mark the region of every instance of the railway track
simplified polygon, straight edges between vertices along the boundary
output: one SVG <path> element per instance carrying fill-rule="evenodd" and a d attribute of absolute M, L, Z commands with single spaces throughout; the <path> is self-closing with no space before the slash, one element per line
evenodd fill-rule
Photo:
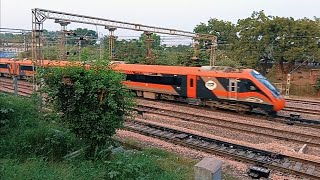
<path fill-rule="evenodd" d="M 313 105 L 320 106 L 320 101 L 316 101 L 306 100 L 290 99 L 286 99 L 287 102 L 296 103 L 306 105 Z"/>
<path fill-rule="evenodd" d="M 280 115 L 275 116 L 277 117 L 271 117 L 264 115 L 266 114 L 257 113 L 253 112 L 255 113 L 244 114 L 240 115 L 244 117 L 257 118 L 258 115 L 259 117 L 260 118 L 258 119 L 278 122 L 284 124 L 301 126 L 306 127 L 320 128 L 320 119 L 318 120 L 302 118 L 300 114 Z M 165 104 L 178 106 L 185 107 L 190 107 L 202 110 L 216 111 L 217 112 L 239 115 L 239 113 L 233 111 L 221 110 L 217 109 L 213 110 L 213 109 L 207 107 L 190 105 L 185 103 L 174 102 L 170 101 L 160 100 L 158 101 L 157 101 Z M 153 100 L 149 100 L 142 98 L 136 98 L 141 100 L 153 102 Z"/>
<path fill-rule="evenodd" d="M 30 97 L 32 95 L 33 91 L 33 85 L 30 83 L 22 80 L 18 80 L 17 83 L 18 91 L 18 95 Z M 14 93 L 14 86 L 13 79 L 9 78 L 0 78 L 0 91 L 8 93 Z"/>
<path fill-rule="evenodd" d="M 312 119 L 301 118 L 301 115 L 299 114 L 290 114 L 289 116 L 279 115 L 277 116 L 278 118 L 272 120 L 279 122 L 290 125 L 295 125 L 307 127 L 320 128 L 320 120 L 316 120 Z"/>
<path fill-rule="evenodd" d="M 137 120 L 128 120 L 125 124 L 125 129 L 131 131 L 160 139 L 176 144 L 181 145 L 206 152 L 219 155 L 226 157 L 231 157 L 238 160 L 258 165 L 278 171 L 285 172 L 314 179 L 320 179 L 320 163 L 318 162 L 306 160 L 301 158 L 293 157 L 285 155 L 257 149 L 214 139 L 170 128 L 153 124 L 148 123 Z"/>
<path fill-rule="evenodd" d="M 313 115 L 319 115 L 320 117 L 320 108 L 318 109 L 312 109 L 297 107 L 293 107 L 290 106 L 286 107 L 282 110 L 296 113 L 310 114 Z"/>
<path fill-rule="evenodd" d="M 188 123 L 194 123 L 203 125 L 208 126 L 218 127 L 245 133 L 269 137 L 281 140 L 290 141 L 297 143 L 304 144 L 315 147 L 320 147 L 320 136 L 301 133 L 294 132 L 282 129 L 272 128 L 260 125 L 250 124 L 234 120 L 223 118 L 208 117 L 208 116 L 191 113 L 183 112 L 176 111 L 163 108 L 142 105 L 138 105 L 137 111 L 153 114 L 175 118 L 179 119 Z"/>

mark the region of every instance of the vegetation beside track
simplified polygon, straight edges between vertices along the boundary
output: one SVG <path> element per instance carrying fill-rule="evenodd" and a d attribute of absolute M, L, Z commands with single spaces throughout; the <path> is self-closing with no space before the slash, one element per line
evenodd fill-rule
<path fill-rule="evenodd" d="M 0 142 L 0 179 L 187 179 L 192 176 L 194 161 L 184 164 L 180 162 L 189 162 L 189 160 L 183 161 L 172 161 L 180 158 L 160 150 L 146 149 L 139 151 L 132 149 L 126 150 L 113 141 L 112 137 L 118 128 L 123 127 L 124 116 L 128 116 L 133 105 L 132 96 L 122 84 L 123 76 L 111 70 L 106 66 L 100 64 L 88 70 L 81 66 L 77 66 L 62 68 L 41 69 L 40 75 L 46 85 L 41 90 L 47 94 L 45 106 L 50 108 L 44 112 L 44 108 L 39 109 L 38 97 L 28 98 L 17 97 L 5 94 L 0 94 L 0 131 L 1 135 Z"/>
<path fill-rule="evenodd" d="M 86 143 L 82 139 L 78 138 L 60 123 L 60 118 L 57 114 L 51 113 L 38 112 L 35 101 L 29 98 L 16 97 L 11 95 L 4 94 L 0 94 L 1 123 L 0 130 L 1 135 L 0 140 L 0 179 L 86 179 L 188 179 L 188 177 L 193 177 L 193 166 L 196 161 L 182 158 L 174 154 L 157 149 L 145 149 L 140 151 L 134 150 L 123 150 L 115 151 L 116 146 L 115 142 L 109 142 L 109 146 L 105 146 L 105 149 L 99 151 L 99 156 L 94 159 L 87 159 L 83 153 L 74 153 L 86 147 Z"/>
<path fill-rule="evenodd" d="M 124 117 L 129 115 L 133 105 L 134 107 L 133 95 L 129 91 L 122 83 L 124 79 L 124 75 L 111 69 L 107 63 L 98 62 L 94 63 L 92 61 L 90 69 L 86 69 L 85 66 L 79 66 L 55 67 L 42 69 L 39 75 L 44 81 L 44 85 L 42 90 L 47 96 L 47 104 L 57 112 L 61 112 L 61 120 L 78 138 L 82 138 L 88 146 L 86 150 L 86 156 L 89 158 L 94 158 L 102 147 L 102 150 L 106 144 L 119 128 L 123 127 Z"/>

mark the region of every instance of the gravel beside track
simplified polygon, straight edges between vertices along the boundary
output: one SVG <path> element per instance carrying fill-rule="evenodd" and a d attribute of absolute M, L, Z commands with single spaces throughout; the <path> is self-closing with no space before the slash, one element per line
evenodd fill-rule
<path fill-rule="evenodd" d="M 242 162 L 235 161 L 228 157 L 217 156 L 213 154 L 208 153 L 191 148 L 189 148 L 179 145 L 167 142 L 159 139 L 133 132 L 124 130 L 117 130 L 117 133 L 114 138 L 120 141 L 126 142 L 127 140 L 137 142 L 140 146 L 148 148 L 158 148 L 166 150 L 170 152 L 176 153 L 188 158 L 194 159 L 198 161 L 205 157 L 212 157 L 217 158 L 223 161 L 222 171 L 227 172 L 237 178 L 243 180 L 252 180 L 252 178 L 248 177 L 246 171 L 249 166 L 250 165 Z M 270 175 L 269 179 L 276 180 L 301 180 L 301 178 L 285 173 L 274 170 Z"/>
<path fill-rule="evenodd" d="M 183 128 L 166 125 L 158 123 L 151 123 L 137 118 L 136 120 L 127 122 L 125 128 L 150 136 L 156 137 L 167 141 L 201 150 L 206 152 L 232 157 L 236 159 L 246 161 L 244 162 L 256 163 L 258 162 L 262 164 L 266 167 L 305 176 L 305 177 L 320 178 L 320 160 L 310 159 L 304 155 L 299 156 L 293 155 L 288 155 L 291 153 L 275 153 L 268 151 L 256 149 L 256 147 L 246 146 L 240 143 L 232 144 L 232 142 L 214 138 L 212 135 L 204 136 L 204 133 L 201 133 Z"/>
<path fill-rule="evenodd" d="M 149 119 L 159 119 L 159 121 L 166 121 L 166 123 L 180 123 L 180 126 L 184 126 L 194 128 L 198 127 L 199 131 L 211 132 L 215 134 L 219 134 L 224 135 L 223 131 L 229 132 L 227 135 L 228 137 L 232 136 L 235 138 L 241 138 L 240 134 L 248 136 L 242 139 L 249 141 L 255 137 L 263 137 L 274 138 L 272 140 L 282 140 L 285 142 L 291 142 L 303 144 L 307 144 L 313 147 L 320 147 L 320 135 L 313 135 L 291 131 L 281 129 L 277 129 L 260 125 L 255 125 L 250 123 L 246 123 L 224 118 L 223 117 L 217 118 L 208 117 L 200 115 L 196 115 L 191 112 L 189 113 L 183 113 L 178 111 L 170 110 L 164 110 L 163 108 L 159 108 L 144 106 L 139 105 L 138 110 L 144 112 L 144 117 L 149 116 L 153 116 Z M 253 143 L 267 143 L 262 139 L 258 139 Z M 297 147 L 297 145 L 294 146 Z"/>

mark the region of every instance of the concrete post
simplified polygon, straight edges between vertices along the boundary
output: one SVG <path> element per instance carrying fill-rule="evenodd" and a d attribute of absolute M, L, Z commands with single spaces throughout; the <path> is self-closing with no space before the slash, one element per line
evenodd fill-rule
<path fill-rule="evenodd" d="M 18 86 L 17 77 L 15 74 L 13 77 L 14 91 L 14 95 L 17 96 L 18 96 Z"/>
<path fill-rule="evenodd" d="M 220 180 L 222 179 L 221 172 L 222 164 L 223 164 L 221 160 L 213 158 L 205 158 L 202 160 L 194 166 L 195 176 L 195 180 Z"/>
<path fill-rule="evenodd" d="M 289 98 L 290 92 L 291 78 L 291 74 L 289 74 L 291 73 L 287 74 L 287 79 L 286 88 L 285 97 Z"/>

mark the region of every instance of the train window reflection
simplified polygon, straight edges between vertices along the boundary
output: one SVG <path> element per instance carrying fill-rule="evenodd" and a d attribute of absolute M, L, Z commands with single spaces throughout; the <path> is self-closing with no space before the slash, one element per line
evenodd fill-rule
<path fill-rule="evenodd" d="M 263 75 L 258 72 L 254 70 L 252 70 L 251 74 L 257 79 L 266 87 L 273 93 L 273 95 L 277 97 L 278 96 L 280 96 L 280 92 L 266 79 Z"/>

